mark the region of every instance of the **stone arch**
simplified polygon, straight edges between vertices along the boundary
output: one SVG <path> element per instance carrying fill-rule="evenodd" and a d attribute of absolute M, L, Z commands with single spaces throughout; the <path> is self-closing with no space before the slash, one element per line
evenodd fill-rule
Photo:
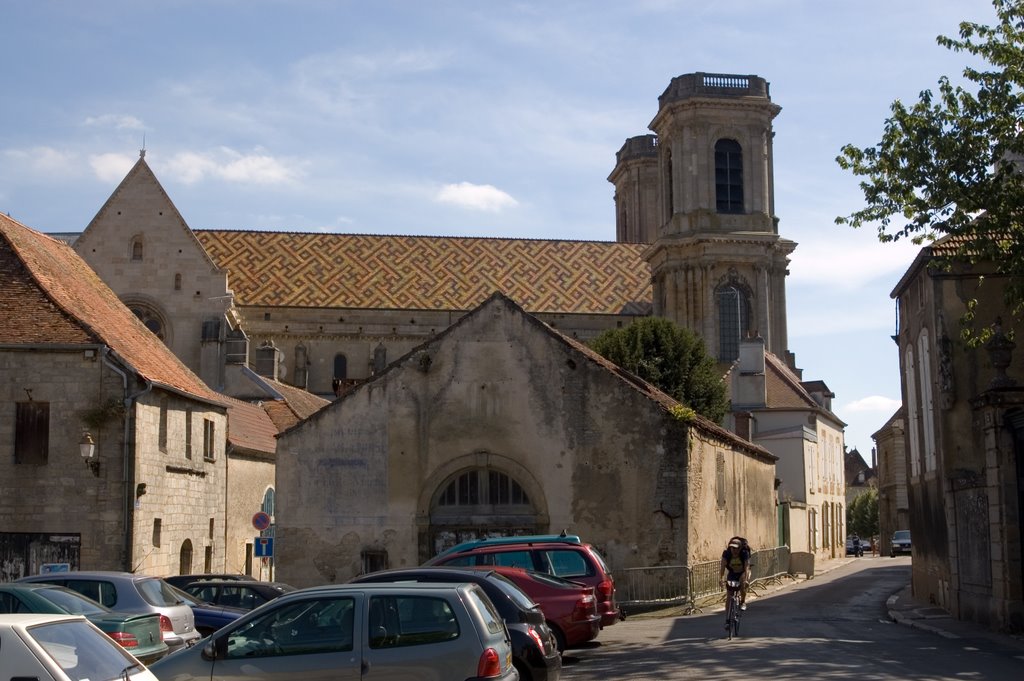
<path fill-rule="evenodd" d="M 479 451 L 453 458 L 433 471 L 423 482 L 417 503 L 417 519 L 419 539 L 419 552 L 422 560 L 432 557 L 442 548 L 476 536 L 504 533 L 517 534 L 547 532 L 550 520 L 543 486 L 533 473 L 511 457 L 486 451 Z M 528 502 L 515 504 L 491 504 L 489 499 L 473 507 L 469 516 L 456 505 L 450 510 L 442 508 L 441 497 L 452 482 L 465 475 L 474 473 L 489 478 L 491 473 L 501 476 L 520 488 Z"/>
<path fill-rule="evenodd" d="M 134 295 L 123 297 L 122 302 L 142 321 L 144 325 L 167 345 L 171 345 L 172 339 L 172 327 L 161 306 L 154 300 L 146 296 Z"/>

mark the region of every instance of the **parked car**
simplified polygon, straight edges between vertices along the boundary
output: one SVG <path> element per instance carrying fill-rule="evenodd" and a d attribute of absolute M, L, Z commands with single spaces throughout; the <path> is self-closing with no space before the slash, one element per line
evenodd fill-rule
<path fill-rule="evenodd" d="M 477 565 L 497 565 L 522 568 L 551 574 L 594 587 L 602 627 L 614 624 L 621 616 L 616 602 L 614 580 L 602 556 L 592 545 L 585 543 L 576 535 L 530 535 L 493 538 L 469 541 L 455 546 L 427 561 L 424 565 L 472 566 Z"/>
<path fill-rule="evenodd" d="M 849 556 L 861 557 L 864 553 L 864 545 L 861 539 L 856 535 L 847 536 L 846 543 L 846 555 Z"/>
<path fill-rule="evenodd" d="M 170 586 L 181 601 L 192 609 L 194 618 L 196 631 L 203 637 L 209 636 L 214 632 L 234 621 L 249 611 L 242 608 L 208 603 L 189 593 Z"/>
<path fill-rule="evenodd" d="M 495 568 L 468 568 L 439 566 L 385 570 L 361 575 L 353 579 L 349 583 L 386 583 L 407 582 L 430 583 L 475 583 L 488 595 L 509 631 L 512 647 L 513 663 L 523 681 L 557 681 L 561 674 L 561 656 L 556 637 L 546 622 L 544 613 L 538 603 Z"/>
<path fill-rule="evenodd" d="M 4 680 L 11 679 L 70 681 L 112 679 L 127 681 L 157 681 L 156 677 L 139 661 L 83 616 L 32 613 L 0 615 L 0 663 Z"/>
<path fill-rule="evenodd" d="M 30 583 L 41 582 L 61 585 L 83 594 L 107 607 L 120 612 L 157 613 L 160 617 L 160 626 L 164 641 L 172 651 L 192 645 L 202 637 L 195 627 L 195 619 L 192 609 L 181 600 L 172 587 L 156 577 L 113 571 L 76 572 L 52 573 L 22 577 L 16 583 Z"/>
<path fill-rule="evenodd" d="M 75 591 L 52 584 L 0 584 L 0 614 L 30 613 L 83 615 L 113 640 L 128 650 L 139 660 L 145 664 L 149 664 L 166 655 L 170 650 L 163 640 L 158 615 L 138 613 L 117 613 Z"/>
<path fill-rule="evenodd" d="M 518 568 L 496 566 L 491 568 L 471 568 L 481 570 L 490 569 L 512 581 L 540 606 L 550 627 L 554 633 L 559 651 L 591 641 L 599 635 L 601 618 L 596 609 L 596 599 L 593 587 L 549 574 Z"/>
<path fill-rule="evenodd" d="M 911 555 L 911 536 L 909 530 L 896 530 L 893 534 L 890 541 L 890 556 L 894 557 L 898 554 L 904 554 Z"/>
<path fill-rule="evenodd" d="M 286 593 L 293 592 L 296 588 L 285 583 L 242 580 L 209 580 L 190 583 L 180 588 L 202 601 L 216 605 L 223 605 L 246 610 L 251 610 Z"/>
<path fill-rule="evenodd" d="M 314 587 L 291 592 L 250 612 L 216 633 L 203 644 L 168 656 L 153 665 L 153 672 L 162 681 L 210 681 L 216 668 L 216 678 L 256 681 L 287 678 L 318 678 L 349 679 L 372 678 L 488 679 L 498 681 L 515 681 L 520 678 L 513 664 L 509 633 L 486 593 L 476 584 L 373 584 L 365 583 Z"/>
<path fill-rule="evenodd" d="M 163 578 L 165 582 L 177 588 L 182 589 L 186 586 L 195 582 L 217 580 L 218 581 L 251 581 L 256 578 L 248 575 L 233 573 L 198 573 L 192 574 L 167 576 Z"/>

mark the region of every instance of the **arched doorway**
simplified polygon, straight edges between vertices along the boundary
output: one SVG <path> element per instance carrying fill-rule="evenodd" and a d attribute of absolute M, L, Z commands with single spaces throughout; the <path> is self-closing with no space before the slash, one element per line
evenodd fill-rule
<path fill-rule="evenodd" d="M 179 554 L 179 574 L 186 575 L 193 573 L 192 569 L 193 547 L 190 539 L 186 539 L 181 546 Z"/>
<path fill-rule="evenodd" d="M 431 500 L 429 517 L 430 523 L 428 534 L 430 545 L 430 555 L 434 555 L 461 542 L 494 536 L 535 534 L 543 531 L 536 504 L 523 484 L 510 474 L 486 465 L 462 470 L 446 478 L 438 487 Z"/>

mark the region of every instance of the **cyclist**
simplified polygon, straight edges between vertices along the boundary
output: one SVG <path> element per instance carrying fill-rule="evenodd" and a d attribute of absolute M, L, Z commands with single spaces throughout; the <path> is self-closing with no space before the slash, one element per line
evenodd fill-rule
<path fill-rule="evenodd" d="M 727 547 L 722 555 L 719 585 L 724 586 L 727 580 L 737 581 L 741 583 L 740 594 L 740 610 L 746 610 L 745 598 L 750 575 L 750 556 L 749 549 L 744 546 L 745 542 L 742 537 L 737 536 L 730 539 Z"/>

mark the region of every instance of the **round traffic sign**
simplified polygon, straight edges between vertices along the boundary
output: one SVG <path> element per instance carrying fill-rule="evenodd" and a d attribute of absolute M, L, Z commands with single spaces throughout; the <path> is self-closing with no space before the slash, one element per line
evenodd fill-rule
<path fill-rule="evenodd" d="M 253 526 L 256 530 L 263 531 L 269 528 L 271 524 L 271 517 L 266 513 L 261 511 L 255 514 L 252 519 Z"/>

